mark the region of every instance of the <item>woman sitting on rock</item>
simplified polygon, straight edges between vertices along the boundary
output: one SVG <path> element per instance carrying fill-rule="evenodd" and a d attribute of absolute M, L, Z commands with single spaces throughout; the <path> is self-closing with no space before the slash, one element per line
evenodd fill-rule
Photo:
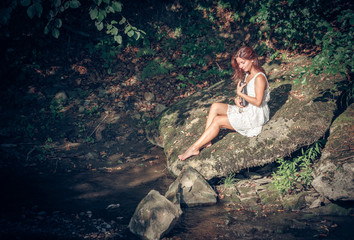
<path fill-rule="evenodd" d="M 191 156 L 198 155 L 201 147 L 211 147 L 211 140 L 217 136 L 221 128 L 225 128 L 234 130 L 245 136 L 250 137 L 257 136 L 261 131 L 263 126 L 269 119 L 269 108 L 267 104 L 270 98 L 270 93 L 268 84 L 264 69 L 260 65 L 257 55 L 253 49 L 246 46 L 244 46 L 236 51 L 231 60 L 231 63 L 235 73 L 232 79 L 237 81 L 237 95 L 239 96 L 234 99 L 235 105 L 230 105 L 222 103 L 213 103 L 210 109 L 206 124 L 205 130 L 201 137 L 181 155 L 178 156 L 180 160 L 185 160 Z M 240 77 L 245 73 L 245 84 L 241 84 Z M 247 102 L 246 106 L 242 106 L 242 98 Z M 247 94 L 243 93 L 245 87 L 247 90 Z"/>

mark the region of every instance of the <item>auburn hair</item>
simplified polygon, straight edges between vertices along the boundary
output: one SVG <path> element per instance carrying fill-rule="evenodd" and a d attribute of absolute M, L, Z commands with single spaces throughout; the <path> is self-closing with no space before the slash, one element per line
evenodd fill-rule
<path fill-rule="evenodd" d="M 239 57 L 246 60 L 252 60 L 253 62 L 253 66 L 258 70 L 264 73 L 265 73 L 264 69 L 261 66 L 259 61 L 258 56 L 254 50 L 250 47 L 246 46 L 243 46 L 239 48 L 232 57 L 231 62 L 231 64 L 235 72 L 232 78 L 232 79 L 236 81 L 242 77 L 243 75 L 243 71 L 240 69 L 236 59 Z"/>

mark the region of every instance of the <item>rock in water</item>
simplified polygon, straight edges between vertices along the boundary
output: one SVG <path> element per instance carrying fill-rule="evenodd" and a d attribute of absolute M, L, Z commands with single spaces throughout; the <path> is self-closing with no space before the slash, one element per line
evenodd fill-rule
<path fill-rule="evenodd" d="M 186 206 L 190 207 L 216 204 L 217 200 L 217 194 L 204 178 L 196 170 L 189 166 L 185 166 L 176 180 L 170 186 L 168 190 L 165 195 L 169 200 L 176 204 L 181 204 L 182 206 Z"/>
<path fill-rule="evenodd" d="M 180 206 L 172 203 L 158 192 L 155 190 L 151 190 L 142 200 L 137 207 L 133 216 L 132 217 L 128 226 L 131 232 L 145 239 L 153 240 L 154 239 L 159 239 L 170 231 L 178 221 L 182 213 Z"/>
<path fill-rule="evenodd" d="M 202 150 L 198 156 L 194 156 L 184 161 L 178 160 L 178 155 L 182 154 L 188 147 L 200 137 L 204 130 L 208 111 L 213 102 L 221 102 L 234 104 L 232 100 L 236 95 L 235 91 L 236 85 L 229 80 L 221 81 L 207 89 L 196 93 L 176 103 L 164 111 L 154 123 L 161 138 L 150 136 L 149 139 L 157 139 L 160 146 L 164 147 L 169 171 L 175 176 L 179 175 L 184 165 L 189 165 L 195 169 L 208 180 L 213 178 L 226 176 L 233 172 L 237 172 L 243 169 L 260 166 L 273 162 L 280 157 L 284 157 L 304 146 L 314 143 L 326 133 L 330 125 L 337 107 L 333 98 L 326 95 L 326 89 L 334 89 L 335 83 L 344 80 L 337 76 L 322 75 L 309 77 L 306 87 L 293 84 L 293 74 L 294 70 L 291 66 L 310 63 L 307 58 L 288 59 L 289 70 L 285 71 L 272 71 L 272 64 L 264 66 L 267 73 L 271 91 L 271 99 L 269 103 L 270 111 L 270 121 L 264 126 L 260 136 L 248 138 L 232 131 L 222 131 L 217 138 L 212 141 L 213 145 Z M 150 130 L 146 133 L 157 133 Z"/>
<path fill-rule="evenodd" d="M 322 195 L 331 200 L 338 201 L 354 201 L 354 160 L 353 151 L 354 121 L 354 106 L 352 103 L 343 114 L 336 118 L 331 126 L 330 131 L 331 132 L 320 160 L 314 167 L 315 171 L 313 173 L 314 179 L 312 183 L 313 187 Z"/>

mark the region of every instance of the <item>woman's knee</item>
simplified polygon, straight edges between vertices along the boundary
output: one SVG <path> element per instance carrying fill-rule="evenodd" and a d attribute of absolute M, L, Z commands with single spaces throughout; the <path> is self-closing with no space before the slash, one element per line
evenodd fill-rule
<path fill-rule="evenodd" d="M 210 111 L 212 111 L 216 112 L 220 110 L 222 105 L 221 103 L 213 103 L 210 108 Z"/>
<path fill-rule="evenodd" d="M 227 107 L 228 106 L 222 103 L 213 103 L 211 106 L 209 111 L 212 113 L 217 114 L 226 114 L 226 110 L 225 110 Z"/>

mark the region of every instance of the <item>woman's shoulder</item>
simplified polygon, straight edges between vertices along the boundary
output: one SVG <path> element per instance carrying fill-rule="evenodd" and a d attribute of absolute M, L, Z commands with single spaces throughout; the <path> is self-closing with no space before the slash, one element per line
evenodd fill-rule
<path fill-rule="evenodd" d="M 266 76 L 263 72 L 260 72 L 256 74 L 254 78 L 254 84 L 258 86 L 264 86 L 265 90 L 267 85 L 268 87 L 268 82 Z"/>
<path fill-rule="evenodd" d="M 265 72 L 261 71 L 260 71 L 254 75 L 256 76 L 254 77 L 264 77 L 266 79 L 267 78 Z"/>
<path fill-rule="evenodd" d="M 267 81 L 267 78 L 264 72 L 259 72 L 257 73 L 256 73 L 254 77 L 255 81 Z"/>

